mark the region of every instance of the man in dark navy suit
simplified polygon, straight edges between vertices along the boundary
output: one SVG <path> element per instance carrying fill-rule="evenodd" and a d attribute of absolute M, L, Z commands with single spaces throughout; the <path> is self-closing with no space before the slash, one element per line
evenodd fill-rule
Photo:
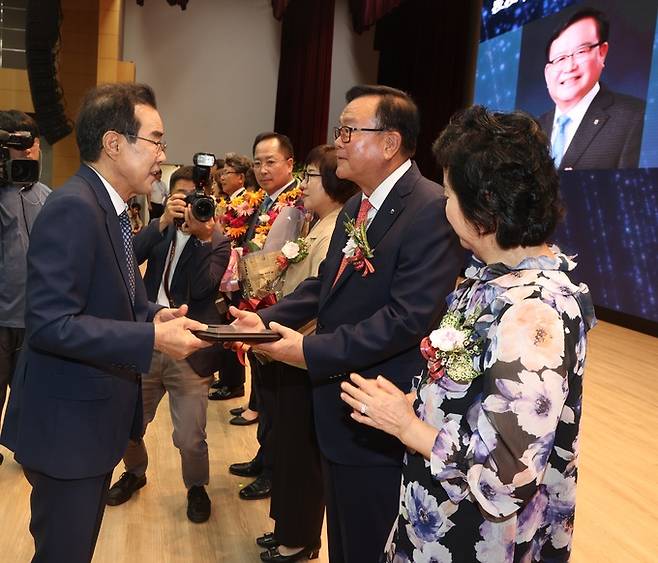
<path fill-rule="evenodd" d="M 418 108 L 406 93 L 383 86 L 356 86 L 347 93 L 347 103 L 335 132 L 338 162 L 337 176 L 357 182 L 362 191 L 347 202 L 317 277 L 307 279 L 291 295 L 257 315 L 232 309 L 238 327 L 253 330 L 269 326 L 283 335 L 282 341 L 256 347 L 279 361 L 307 367 L 312 383 L 316 430 L 322 455 L 326 494 L 330 561 L 358 563 L 379 561 L 398 509 L 403 448 L 383 433 L 355 423 L 340 396 L 340 383 L 353 371 L 372 379 L 382 373 L 407 393 L 413 379 L 425 365 L 418 347 L 422 336 L 436 324 L 445 309 L 445 297 L 453 288 L 464 257 L 456 237 L 447 222 L 442 187 L 422 176 L 412 160 L 419 128 Z M 366 225 L 368 242 L 374 254 L 370 260 L 373 271 L 368 273 L 362 261 L 346 261 L 355 249 L 342 225 L 347 218 Z M 317 334 L 305 336 L 287 327 L 296 328 L 317 317 Z"/>
<path fill-rule="evenodd" d="M 91 561 L 104 510 L 111 472 L 125 451 L 130 436 L 139 437 L 143 428 L 140 373 L 148 373 L 154 349 L 180 359 L 207 345 L 190 332 L 207 326 L 183 316 L 188 307 L 168 308 L 149 303 L 135 260 L 126 202 L 132 195 L 147 194 L 164 158 L 163 126 L 151 88 L 141 84 L 108 84 L 91 90 L 84 98 L 75 128 L 82 164 L 77 173 L 48 198 L 33 227 L 29 249 L 26 300 L 26 343 L 18 364 L 0 441 L 13 451 L 32 487 L 30 531 L 35 538 L 35 562 L 85 563 Z"/>
<path fill-rule="evenodd" d="M 219 283 L 228 263 L 230 252 L 230 241 L 215 229 L 215 220 L 199 221 L 191 211 L 191 205 L 185 203 L 185 197 L 195 191 L 193 166 L 184 166 L 175 171 L 170 178 L 170 194 L 163 216 L 153 221 L 134 238 L 134 246 L 138 264 L 148 261 L 144 281 L 149 300 L 165 307 L 176 307 L 187 303 L 189 317 L 206 323 L 221 324 L 223 320 L 215 305 Z M 154 349 L 150 372 L 142 376 L 142 389 L 144 412 L 144 430 L 154 417 L 161 399 L 168 393 L 173 427 L 173 442 L 180 451 L 183 479 L 187 492 L 187 517 L 197 523 L 208 521 L 211 511 L 211 502 L 204 487 L 209 483 L 209 462 L 206 438 L 206 419 L 209 389 L 212 377 L 223 355 L 223 348 L 216 345 L 196 352 L 182 360 L 172 358 Z M 133 492 L 145 485 L 148 456 L 144 440 L 131 440 L 124 456 L 126 471 L 110 489 L 107 503 L 112 506 L 122 504 L 131 498 Z"/>
<path fill-rule="evenodd" d="M 550 140 L 555 163 L 559 170 L 637 168 L 639 161 L 644 118 L 645 102 L 637 98 L 612 91 L 599 82 L 608 52 L 609 22 L 603 13 L 595 9 L 585 8 L 574 13 L 570 18 L 554 31 L 546 46 L 545 78 L 549 94 L 556 107 L 539 118 L 540 123 Z"/>

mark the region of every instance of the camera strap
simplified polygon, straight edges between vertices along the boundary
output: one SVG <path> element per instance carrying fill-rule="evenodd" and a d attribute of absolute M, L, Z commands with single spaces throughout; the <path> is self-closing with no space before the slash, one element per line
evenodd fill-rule
<path fill-rule="evenodd" d="M 171 267 L 174 259 L 175 253 L 177 234 L 175 232 L 171 242 L 170 249 L 167 262 L 164 273 L 163 282 L 163 287 L 170 306 L 170 307 L 174 308 L 174 302 L 171 296 L 170 291 L 170 281 Z"/>

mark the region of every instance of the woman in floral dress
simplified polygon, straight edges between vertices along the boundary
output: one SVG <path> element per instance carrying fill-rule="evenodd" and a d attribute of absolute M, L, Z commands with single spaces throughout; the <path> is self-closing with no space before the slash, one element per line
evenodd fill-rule
<path fill-rule="evenodd" d="M 534 120 L 523 113 L 495 114 L 476 106 L 455 117 L 434 145 L 435 156 L 444 169 L 448 218 L 464 246 L 475 254 L 461 285 L 449 296 L 449 310 L 437 329 L 421 342 L 421 352 L 428 360 L 427 369 L 421 373 L 408 397 L 385 379 L 366 380 L 353 373 L 352 384 L 344 382 L 342 398 L 353 408 L 353 419 L 395 435 L 409 448 L 404 461 L 399 514 L 386 547 L 385 562 L 568 562 L 573 531 L 586 333 L 595 323 L 588 287 L 571 283 L 568 273 L 576 264 L 547 241 L 561 215 L 557 176 L 544 135 Z"/>

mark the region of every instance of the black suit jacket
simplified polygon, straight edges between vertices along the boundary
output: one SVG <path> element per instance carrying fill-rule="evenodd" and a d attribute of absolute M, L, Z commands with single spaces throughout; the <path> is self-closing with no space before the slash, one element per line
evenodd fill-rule
<path fill-rule="evenodd" d="M 229 239 L 215 231 L 209 244 L 202 244 L 193 235 L 188 239 L 174 270 L 170 290 L 174 308 L 186 303 L 189 307 L 187 317 L 209 324 L 221 324 L 223 319 L 218 312 L 214 302 L 217 297 L 219 284 L 228 263 L 230 255 L 230 244 Z M 133 241 L 138 264 L 148 260 L 144 279 L 147 295 L 150 301 L 156 302 L 162 280 L 170 246 L 177 230 L 172 224 L 160 233 L 159 226 L 159 219 L 155 219 L 144 229 L 136 235 Z M 197 351 L 186 359 L 196 373 L 203 377 L 211 375 L 217 368 L 221 359 L 222 349 L 219 345 Z"/>
<path fill-rule="evenodd" d="M 139 373 L 149 371 L 154 343 L 153 317 L 159 307 L 149 303 L 141 277 L 136 275 L 135 303 L 130 299 L 125 253 L 117 213 L 104 186 L 94 171 L 84 165 L 63 186 L 49 196 L 33 227 L 27 258 L 28 275 L 26 293 L 26 340 L 13 380 L 12 391 L 0 441 L 15 452 L 16 460 L 26 467 L 60 479 L 86 478 L 109 473 L 123 456 L 130 436 L 140 436 L 142 428 L 142 405 Z"/>
<path fill-rule="evenodd" d="M 614 92 L 601 85 L 601 89 L 592 101 L 569 146 L 560 164 L 559 169 L 611 169 L 634 168 L 638 167 L 644 120 L 645 102 L 637 98 Z M 550 141 L 554 118 L 554 109 L 540 116 L 539 121 Z"/>
<path fill-rule="evenodd" d="M 279 303 L 258 313 L 266 324 L 273 320 L 297 328 L 317 317 L 317 334 L 304 338 L 304 353 L 313 387 L 314 411 L 319 445 L 324 455 L 333 462 L 351 465 L 400 465 L 403 448 L 399 441 L 383 433 L 352 421 L 349 408 L 340 398 L 340 382 L 351 372 L 357 372 L 370 379 L 382 374 L 403 390 L 409 391 L 412 378 L 420 373 L 426 363 L 419 352 L 419 342 L 438 322 L 445 309 L 445 297 L 453 288 L 465 256 L 445 216 L 445 205 L 441 186 L 424 178 L 414 164 L 395 185 L 368 228 L 367 237 L 374 251 L 374 272 L 364 278 L 349 265 L 334 285 L 347 237 L 343 225 L 345 218 L 355 218 L 362 198 L 360 193 L 348 201 L 337 223 L 327 254 L 317 277 L 308 279 Z"/>

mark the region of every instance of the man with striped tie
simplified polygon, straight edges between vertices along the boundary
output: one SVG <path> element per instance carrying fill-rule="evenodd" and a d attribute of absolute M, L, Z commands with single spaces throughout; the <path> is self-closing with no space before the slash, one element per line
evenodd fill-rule
<path fill-rule="evenodd" d="M 132 195 L 148 193 L 164 158 L 163 124 L 156 107 L 155 96 L 149 86 L 134 84 L 109 84 L 92 89 L 85 96 L 75 126 L 82 164 L 79 171 L 49 197 L 33 227 L 28 254 L 28 265 L 25 345 L 18 364 L 0 441 L 13 451 L 32 487 L 30 531 L 35 540 L 35 562 L 87 563 L 91 561 L 102 519 L 111 473 L 125 450 L 130 436 L 139 437 L 142 429 L 141 373 L 148 373 L 154 348 L 178 359 L 208 345 L 190 332 L 207 326 L 185 317 L 186 305 L 174 310 L 149 303 L 136 265 L 126 202 Z"/>

